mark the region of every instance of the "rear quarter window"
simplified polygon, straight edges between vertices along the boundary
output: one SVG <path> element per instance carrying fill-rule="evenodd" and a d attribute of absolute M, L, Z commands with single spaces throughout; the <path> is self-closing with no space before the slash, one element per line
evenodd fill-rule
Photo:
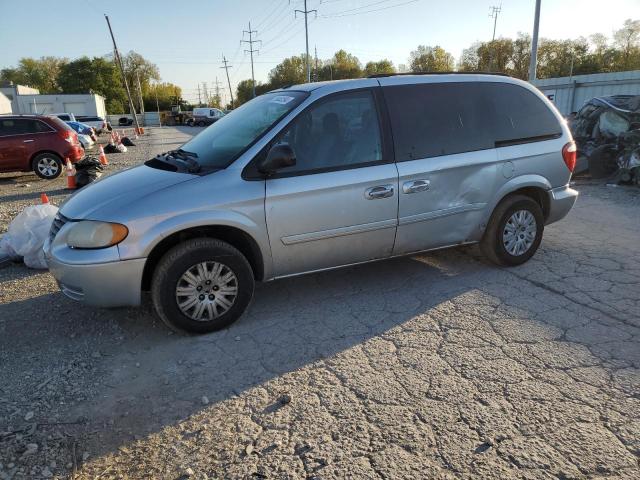
<path fill-rule="evenodd" d="M 489 149 L 496 147 L 545 139 L 562 135 L 562 131 L 558 121 L 552 112 L 535 94 L 520 86 L 501 82 L 447 82 L 392 86 L 382 88 L 390 115 L 397 162 Z"/>
<path fill-rule="evenodd" d="M 49 117 L 49 122 L 53 127 L 58 129 L 61 130 L 73 130 L 69 125 L 57 117 Z"/>
<path fill-rule="evenodd" d="M 482 83 L 481 87 L 483 94 L 491 104 L 490 107 L 491 115 L 489 119 L 497 147 L 559 137 L 563 134 L 558 120 L 545 103 L 532 92 L 521 86 L 507 83 Z"/>

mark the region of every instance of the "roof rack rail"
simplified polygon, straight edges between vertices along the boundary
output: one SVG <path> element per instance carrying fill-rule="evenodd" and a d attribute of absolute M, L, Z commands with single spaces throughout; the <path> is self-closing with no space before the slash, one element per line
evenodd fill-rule
<path fill-rule="evenodd" d="M 438 72 L 415 72 L 393 73 L 386 73 L 369 75 L 367 78 L 381 78 L 395 76 L 420 75 L 444 75 L 448 74 L 471 75 L 476 75 L 480 74 L 485 75 L 491 75 L 509 77 L 511 76 L 505 73 L 495 72 L 471 71 L 460 72 L 458 71 L 440 71 Z"/>

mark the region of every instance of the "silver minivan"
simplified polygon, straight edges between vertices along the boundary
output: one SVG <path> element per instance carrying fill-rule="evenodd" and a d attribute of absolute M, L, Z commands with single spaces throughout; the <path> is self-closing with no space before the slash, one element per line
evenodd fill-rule
<path fill-rule="evenodd" d="M 176 150 L 163 153 L 141 165 L 100 180 L 78 191 L 61 206 L 44 248 L 51 271 L 63 293 L 75 300 L 102 307 L 139 305 L 143 291 L 149 291 L 158 314 L 171 328 L 202 333 L 226 327 L 241 316 L 252 298 L 255 281 L 265 281 L 446 247 L 478 243 L 486 256 L 496 264 L 510 266 L 525 263 L 538 249 L 545 226 L 566 216 L 579 194 L 568 185 L 576 159 L 575 145 L 563 119 L 546 97 L 528 83 L 504 76 L 475 74 L 395 75 L 295 86 L 261 95 L 216 122 Z"/>

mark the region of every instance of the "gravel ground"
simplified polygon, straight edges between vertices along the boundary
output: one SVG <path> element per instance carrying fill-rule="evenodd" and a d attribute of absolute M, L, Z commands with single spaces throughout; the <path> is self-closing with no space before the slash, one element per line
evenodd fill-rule
<path fill-rule="evenodd" d="M 164 479 L 247 478 L 640 478 L 640 190 L 577 180 L 581 197 L 567 219 L 548 228 L 540 251 L 527 265 L 504 270 L 486 264 L 473 248 L 455 249 L 259 285 L 250 311 L 230 329 L 197 338 L 172 334 L 154 316 L 148 301 L 141 309 L 96 310 L 74 303 L 59 293 L 51 276 L 16 264 L 0 270 L 0 478 L 159 478 Z M 31 175 L 0 175 L 0 233 L 15 214 L 46 190 L 56 204 L 66 195 L 63 179 L 45 183 Z M 109 156 L 111 171 L 136 164 L 153 154 L 178 145 L 197 129 L 153 129 L 127 154 Z"/>

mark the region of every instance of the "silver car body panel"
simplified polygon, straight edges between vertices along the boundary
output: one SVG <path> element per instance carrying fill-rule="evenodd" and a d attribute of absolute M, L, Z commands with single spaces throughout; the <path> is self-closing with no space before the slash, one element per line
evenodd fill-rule
<path fill-rule="evenodd" d="M 454 245 L 480 241 L 494 207 L 507 195 L 525 187 L 537 187 L 547 192 L 550 208 L 547 224 L 566 216 L 578 194 L 569 187 L 570 173 L 562 160 L 561 149 L 571 138 L 565 122 L 547 98 L 527 83 L 506 76 L 452 75 L 402 76 L 318 83 L 290 88 L 309 92 L 309 96 L 227 168 L 204 176 L 165 171 L 145 166 L 136 167 L 102 179 L 80 190 L 61 206 L 61 214 L 72 220 L 44 247 L 52 272 L 67 295 L 90 304 L 108 306 L 137 304 L 140 300 L 141 281 L 146 259 L 163 239 L 187 229 L 214 226 L 238 229 L 251 237 L 262 254 L 264 280 L 322 270 Z M 327 172 L 261 180 L 244 180 L 240 173 L 255 157 L 294 118 L 316 100 L 343 91 L 389 85 L 462 81 L 507 82 L 517 84 L 533 92 L 552 110 L 562 128 L 562 136 L 556 139 L 473 152 Z M 130 234 L 116 247 L 93 250 L 70 249 L 66 244 L 66 233 L 73 222 L 83 219 L 117 222 L 127 226 Z M 393 193 L 382 198 L 368 199 L 365 192 L 374 187 L 390 188 Z"/>
<path fill-rule="evenodd" d="M 360 168 L 266 180 L 265 212 L 274 266 L 274 275 L 279 276 L 344 264 L 388 257 L 392 251 L 396 231 L 398 195 L 396 166 L 392 163 Z M 388 185 L 391 194 L 383 198 L 368 199 L 365 194 L 367 190 Z"/>

